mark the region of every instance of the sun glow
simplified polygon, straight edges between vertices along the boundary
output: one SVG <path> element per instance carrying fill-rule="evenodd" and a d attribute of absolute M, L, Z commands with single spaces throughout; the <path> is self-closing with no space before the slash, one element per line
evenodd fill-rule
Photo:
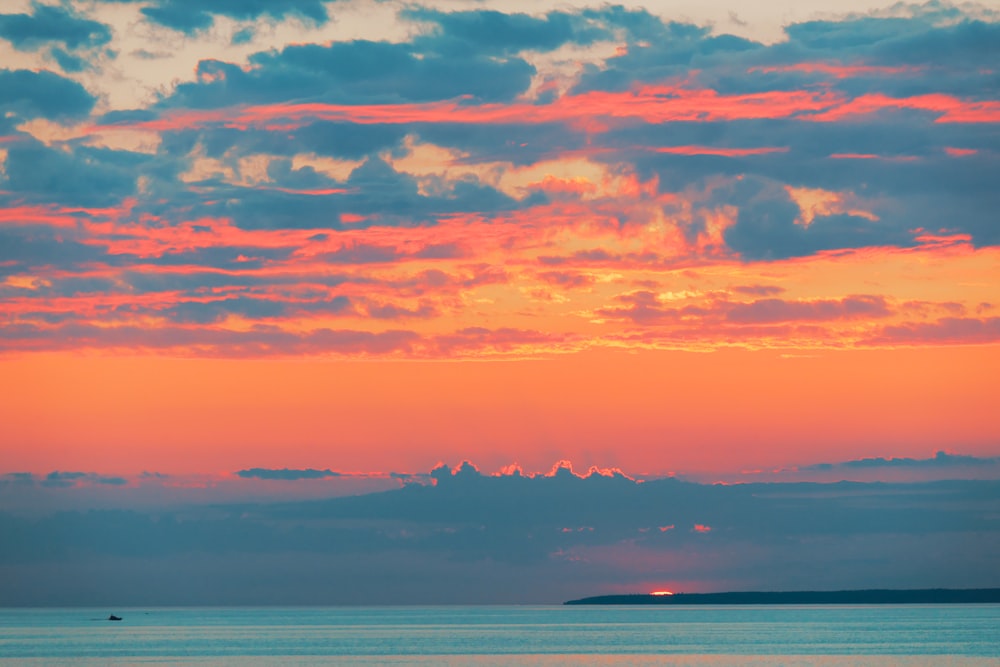
<path fill-rule="evenodd" d="M 671 596 L 675 594 L 671 591 L 662 590 L 658 591 L 654 591 L 650 593 L 651 595 L 656 596 Z"/>

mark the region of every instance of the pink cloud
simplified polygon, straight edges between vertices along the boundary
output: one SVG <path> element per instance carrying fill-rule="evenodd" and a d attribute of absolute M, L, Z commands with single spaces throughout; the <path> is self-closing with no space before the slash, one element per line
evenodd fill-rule
<path fill-rule="evenodd" d="M 684 146 L 655 147 L 654 152 L 683 155 L 703 155 L 733 157 L 740 157 L 778 153 L 785 153 L 789 151 L 789 147 L 767 147 L 745 148 L 728 148 L 707 146 L 688 145 Z"/>

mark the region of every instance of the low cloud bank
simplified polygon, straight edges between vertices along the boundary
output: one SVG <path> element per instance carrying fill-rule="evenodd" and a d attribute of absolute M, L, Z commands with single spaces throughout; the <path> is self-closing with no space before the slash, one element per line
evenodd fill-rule
<path fill-rule="evenodd" d="M 214 503 L 174 508 L 65 511 L 39 516 L 0 515 L 0 533 L 10 537 L 0 544 L 0 597 L 9 604 L 284 604 L 557 602 L 582 595 L 661 588 L 684 590 L 969 587 L 1000 585 L 992 555 L 1000 546 L 1000 480 L 959 480 L 916 483 L 795 483 L 703 484 L 672 478 L 641 481 L 611 471 L 576 475 L 568 465 L 557 465 L 550 474 L 485 475 L 468 462 L 456 468 L 440 465 L 426 481 L 374 493 L 294 502 Z M 303 478 L 279 483 L 329 482 L 326 470 L 312 470 Z"/>

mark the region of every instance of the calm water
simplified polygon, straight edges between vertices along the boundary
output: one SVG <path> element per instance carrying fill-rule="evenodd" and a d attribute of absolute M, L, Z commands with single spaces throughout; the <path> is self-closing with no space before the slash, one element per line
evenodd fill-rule
<path fill-rule="evenodd" d="M 478 667 L 506 665 L 558 666 L 579 665 L 876 665 L 1000 665 L 1000 605 L 935 606 L 576 607 L 229 608 L 69 609 L 0 609 L 0 663 L 36 665 L 181 664 L 214 665 L 472 665 Z M 124 618 L 122 622 L 103 621 L 111 610 Z"/>

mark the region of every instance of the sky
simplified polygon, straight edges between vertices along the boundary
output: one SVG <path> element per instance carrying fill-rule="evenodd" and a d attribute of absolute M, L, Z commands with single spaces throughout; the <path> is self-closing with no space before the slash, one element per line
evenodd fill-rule
<path fill-rule="evenodd" d="M 650 587 L 697 590 L 999 585 L 1000 525 L 1000 188 L 1000 3 L 655 1 L 641 3 L 343 0 L 12 0 L 0 10 L 0 517 L 0 598 L 9 604 L 172 603 L 542 602 Z"/>

